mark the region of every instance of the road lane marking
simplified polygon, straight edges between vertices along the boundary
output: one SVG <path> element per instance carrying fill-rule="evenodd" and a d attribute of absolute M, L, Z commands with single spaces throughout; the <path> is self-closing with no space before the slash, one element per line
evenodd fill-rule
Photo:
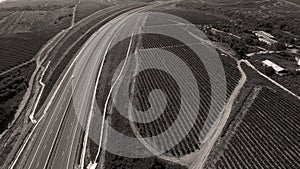
<path fill-rule="evenodd" d="M 38 145 L 37 149 L 38 150 L 42 143 L 42 141 L 43 141 L 45 136 L 47 132 L 45 132 L 44 132 L 40 141 Z M 38 151 L 36 151 L 34 154 L 33 158 L 32 159 L 28 168 L 31 168 L 32 165 L 36 156 Z M 53 113 L 50 119 L 48 125 L 47 123 L 46 130 L 44 131 L 47 131 L 51 123 L 50 123 L 52 120 L 55 114 L 56 113 Z M 55 107 L 55 111 L 53 112 L 56 112 L 57 108 L 58 107 Z M 68 82 L 66 87 L 68 87 L 68 83 L 69 84 Z M 12 166 L 11 168 L 13 168 Z"/>
<path fill-rule="evenodd" d="M 100 136 L 98 149 L 97 154 L 95 158 L 94 163 L 96 163 L 96 161 L 100 153 L 102 140 L 103 138 L 103 131 L 105 120 L 105 115 L 106 113 L 109 100 L 110 97 L 112 92 L 113 92 L 114 87 L 117 83 L 123 72 L 125 68 L 126 63 L 127 63 L 130 52 L 130 51 L 132 44 L 133 40 L 133 36 L 137 27 L 137 22 L 131 35 L 131 37 L 130 41 L 126 55 L 125 61 L 122 66 L 122 68 L 118 76 L 111 87 L 106 100 L 104 107 L 103 116 L 101 126 Z"/>
<path fill-rule="evenodd" d="M 80 72 L 80 78 L 82 76 L 85 69 L 81 69 L 83 70 Z M 75 84 L 76 89 L 77 88 L 79 81 L 78 79 Z M 85 67 L 86 67 L 89 60 L 88 59 L 86 63 L 85 61 Z M 52 151 L 53 147 L 54 142 L 51 147 L 50 153 Z M 51 153 L 47 155 L 49 156 L 47 158 L 48 160 Z M 71 126 L 73 126 L 73 122 L 71 122 Z M 57 132 L 55 137 L 57 138 L 57 136 L 58 132 Z M 94 65 L 93 71 L 94 69 L 96 65 Z M 98 46 L 100 43 L 97 43 Z M 60 125 L 61 127 L 61 123 L 62 123 L 61 121 Z M 66 109 L 64 112 L 64 114 L 66 110 L 67 111 Z M 45 164 L 44 169 L 46 166 Z M 63 99 L 66 100 L 66 99 L 67 98 Z M 67 103 L 70 104 L 70 103 L 71 102 Z M 74 94 L 73 92 L 72 95 Z M 87 94 L 87 91 L 86 92 Z M 85 96 L 84 97 L 85 99 Z"/>
<path fill-rule="evenodd" d="M 13 169 L 19 159 L 19 158 L 24 150 L 34 132 L 36 128 L 46 114 L 47 111 L 52 103 L 52 102 L 56 96 L 57 93 L 59 89 L 60 89 L 63 82 L 65 80 L 68 73 L 71 69 L 76 61 L 79 57 L 80 55 L 87 46 L 93 41 L 95 37 L 102 29 L 101 27 L 99 30 L 94 33 L 93 34 L 83 46 L 80 50 L 78 54 L 73 61 L 65 73 L 61 81 L 57 87 L 57 88 L 54 92 L 49 102 L 46 107 L 42 116 L 38 121 L 29 135 L 26 139 L 25 142 L 20 149 L 17 154 L 17 156 L 9 167 L 9 169 Z M 75 25 L 80 23 L 83 22 L 84 19 L 75 24 Z M 60 33 L 65 33 L 66 31 L 64 30 Z M 110 11 L 108 11 L 103 14 L 106 14 Z M 85 19 L 90 17 L 91 15 L 89 16 L 85 18 Z M 98 12 L 96 12 L 92 15 L 94 15 Z M 51 44 L 47 44 L 47 48 L 49 45 Z M 99 12 L 102 11 L 103 10 L 99 10 Z"/>

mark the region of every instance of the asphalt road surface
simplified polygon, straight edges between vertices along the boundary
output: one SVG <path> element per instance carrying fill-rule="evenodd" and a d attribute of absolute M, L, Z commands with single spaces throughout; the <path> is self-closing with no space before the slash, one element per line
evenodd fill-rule
<path fill-rule="evenodd" d="M 40 125 L 39 130 L 33 131 L 32 138 L 30 138 L 30 151 L 23 152 L 22 160 L 20 160 L 11 168 L 38 169 L 50 168 L 61 169 L 77 168 L 82 148 L 82 143 L 86 121 L 89 116 L 93 95 L 96 88 L 95 83 L 98 76 L 98 72 L 101 72 L 101 64 L 105 59 L 106 54 L 108 50 L 114 43 L 118 41 L 118 34 L 122 34 L 131 35 L 132 31 L 132 26 L 124 26 L 127 21 L 127 24 L 134 24 L 133 20 L 129 21 L 130 17 L 140 11 L 151 8 L 149 6 L 133 10 L 125 13 L 112 20 L 99 29 L 84 45 L 72 63 L 68 68 L 62 79 L 56 89 L 47 97 L 51 98 L 41 110 L 45 115 L 36 125 Z"/>

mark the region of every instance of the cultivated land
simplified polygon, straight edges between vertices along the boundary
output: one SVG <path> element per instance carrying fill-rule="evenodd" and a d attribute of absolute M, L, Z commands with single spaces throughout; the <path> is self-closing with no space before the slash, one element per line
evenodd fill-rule
<path fill-rule="evenodd" d="M 5 160 L 4 156 L 10 153 L 13 147 L 18 148 L 15 143 L 20 144 L 27 132 L 23 130 L 27 125 L 30 129 L 31 124 L 27 124 L 29 114 L 34 110 L 33 107 L 38 108 L 34 102 L 36 98 L 39 98 L 39 93 L 48 94 L 57 78 L 73 55 L 77 52 L 84 42 L 88 39 L 90 35 L 110 19 L 124 12 L 137 6 L 137 5 L 126 6 L 122 5 L 113 8 L 86 19 L 82 22 L 78 23 L 74 29 L 68 30 L 71 25 L 72 27 L 73 9 L 75 5 L 69 2 L 63 3 L 59 3 L 51 2 L 44 6 L 38 5 L 34 3 L 25 7 L 18 3 L 6 4 L 6 8 L 2 9 L 9 11 L 17 10 L 15 13 L 27 14 L 20 19 L 23 23 L 29 27 L 18 27 L 24 28 L 24 32 L 9 31 L 1 36 L 3 54 L 1 56 L 4 62 L 0 65 L 4 68 L 1 74 L 2 83 L 1 96 L 1 131 L 5 130 L 10 122 L 13 122 L 8 131 L 5 132 L 1 139 L 3 144 L 1 149 L 3 157 L 0 164 L 3 165 Z M 45 89 L 40 87 L 44 76 L 48 76 L 55 80 L 52 85 L 48 82 Z M 47 63 L 59 64 L 57 69 L 53 68 L 48 74 L 46 71 L 51 66 Z M 1 23 L 9 22 L 12 25 L 21 25 L 8 19 L 4 18 Z M 62 51 L 55 52 L 55 47 L 65 46 Z M 55 62 L 60 56 L 67 58 L 60 62 Z M 35 61 L 38 67 L 32 75 L 35 65 Z M 77 42 L 68 49 L 72 41 Z M 69 8 L 69 14 L 62 12 Z M 19 105 L 19 109 L 16 115 L 16 112 Z M 25 135 L 20 135 L 21 131 Z M 7 15 L 9 18 L 14 16 Z M 43 2 L 37 4 L 46 4 Z M 105 7 L 110 5 L 101 5 Z M 52 76 L 53 71 L 56 73 Z M 40 80 L 39 76 L 43 75 Z M 48 45 L 44 45 L 48 41 Z M 60 32 L 63 28 L 64 31 Z M 75 40 L 70 40 L 72 38 Z"/>
<path fill-rule="evenodd" d="M 226 127 L 207 160 L 204 168 L 259 168 L 263 167 L 278 168 L 297 168 L 299 162 L 294 155 L 298 150 L 297 137 L 293 137 L 298 133 L 296 120 L 299 107 L 300 109 L 299 101 L 296 97 L 292 97 L 280 88 L 256 73 L 253 69 L 243 64 L 243 68 L 246 72 L 248 79 L 242 92 L 237 101 L 236 107 L 233 111 L 229 119 Z M 272 160 L 272 163 L 267 162 Z M 291 133 L 289 134 L 282 134 L 284 133 Z"/>
<path fill-rule="evenodd" d="M 28 116 L 26 116 L 26 112 L 30 104 L 32 104 L 32 100 L 30 101 L 34 96 L 35 91 L 30 90 L 39 86 L 33 85 L 33 77 L 35 71 L 40 69 L 39 65 L 37 64 L 39 59 L 38 53 L 45 44 L 55 35 L 60 31 L 70 26 L 72 18 L 72 4 L 69 3 L 63 6 L 59 5 L 55 5 L 43 6 L 44 2 L 36 3 L 27 2 L 29 3 L 8 2 L 1 5 L 1 18 L 0 23 L 1 27 L 0 40 L 1 46 L 0 50 L 1 90 L 1 140 L 1 165 L 3 165 L 7 156 L 8 155 L 23 129 L 23 124 L 27 126 L 28 120 Z"/>
<path fill-rule="evenodd" d="M 126 0 L 88 1 L 52 1 L 8 2 L 0 7 L 0 53 L 0 133 L 2 131 L 0 149 L 0 166 L 6 168 L 76 168 L 80 167 L 113 168 L 147 169 L 158 168 L 206 168 L 299 168 L 299 116 L 300 74 L 295 59 L 299 56 L 300 37 L 299 2 L 292 0 L 247 1 L 233 0 L 218 0 L 184 1 L 168 3 L 147 1 L 139 2 Z M 152 137 L 163 133 L 175 122 L 179 114 L 182 107 L 185 121 L 179 125 L 183 128 L 161 140 L 141 139 L 139 143 L 151 152 L 166 147 L 180 135 L 194 119 L 195 123 L 180 142 L 160 155 L 141 159 L 120 156 L 105 150 L 102 146 L 111 147 L 117 146 L 119 142 L 112 134 L 114 130 L 130 137 Z M 190 101 L 181 102 L 182 96 L 179 86 L 172 76 L 164 71 L 153 69 L 138 72 L 141 63 L 138 56 L 129 58 L 129 55 L 146 49 L 148 57 L 160 55 L 145 64 L 166 67 L 185 81 L 184 86 L 192 89 L 190 82 L 175 63 L 168 67 L 168 56 L 162 53 L 152 53 L 153 49 L 166 51 L 174 54 L 188 66 L 195 77 L 201 99 L 196 106 Z M 207 54 L 200 60 L 191 48 L 200 50 L 206 47 L 215 49 L 220 58 L 226 79 L 217 78 L 215 82 L 218 89 L 225 87 L 225 101 L 217 101 L 212 117 L 208 115 L 211 98 L 211 85 L 207 70 L 202 59 L 209 59 Z M 124 95 L 128 94 L 133 104 L 120 105 L 131 117 L 134 109 L 144 112 L 156 106 L 164 110 L 158 118 L 148 123 L 133 122 L 124 117 L 115 103 L 118 98 L 118 91 Z M 165 22 L 160 18 L 144 16 L 133 19 L 141 11 L 162 12 L 184 18 L 204 32 L 207 37 L 198 36 L 189 31 L 189 25 L 172 20 Z M 144 30 L 162 28 L 161 32 L 166 31 L 194 39 L 193 43 L 187 45 L 171 37 L 158 34 L 143 34 Z M 282 76 L 260 64 L 266 58 L 287 69 L 289 73 Z M 271 45 L 261 42 L 252 31 L 264 31 L 272 34 L 278 43 Z M 198 140 L 204 138 L 202 131 L 210 131 L 212 126 L 217 127 L 203 144 Z M 160 90 L 164 98 L 152 99 L 154 90 Z M 215 62 L 209 62 L 209 66 L 220 69 Z M 121 86 L 130 81 L 129 87 L 124 90 Z M 189 97 L 196 98 L 195 91 L 190 91 Z M 220 77 L 217 71 L 212 73 L 214 77 Z M 130 35 L 125 39 L 119 42 L 120 37 Z M 220 117 L 218 124 L 212 122 Z M 191 116 L 191 112 L 196 112 L 196 117 Z M 160 104 L 166 101 L 166 108 Z M 98 117 L 101 111 L 104 118 Z M 207 118 L 209 123 L 205 125 Z"/>

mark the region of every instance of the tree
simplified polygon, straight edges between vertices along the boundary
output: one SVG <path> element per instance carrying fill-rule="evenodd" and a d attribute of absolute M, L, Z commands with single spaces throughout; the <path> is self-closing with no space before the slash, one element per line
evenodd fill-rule
<path fill-rule="evenodd" d="M 286 45 L 285 47 L 284 43 L 278 42 L 279 43 L 274 43 L 276 44 L 272 45 L 272 49 L 275 51 L 281 51 L 286 49 Z"/>
<path fill-rule="evenodd" d="M 165 167 L 161 162 L 155 161 L 152 167 L 150 168 L 153 169 L 165 169 Z"/>
<path fill-rule="evenodd" d="M 265 73 L 267 76 L 271 76 L 275 74 L 277 72 L 271 67 L 266 67 L 265 69 Z"/>

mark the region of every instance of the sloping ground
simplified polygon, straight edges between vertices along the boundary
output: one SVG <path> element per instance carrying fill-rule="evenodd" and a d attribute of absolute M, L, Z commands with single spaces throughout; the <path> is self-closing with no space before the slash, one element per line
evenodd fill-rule
<path fill-rule="evenodd" d="M 289 2 L 296 3 L 294 4 L 300 5 L 300 1 L 298 0 L 286 0 Z"/>
<path fill-rule="evenodd" d="M 216 24 L 216 23 L 225 21 L 225 19 L 220 17 L 207 14 L 205 14 L 205 12 L 199 10 L 195 10 L 189 9 L 190 10 L 179 8 L 171 9 L 162 9 L 154 10 L 155 12 L 159 12 L 171 14 L 182 18 L 187 20 L 192 23 L 196 25 L 203 24 Z"/>
<path fill-rule="evenodd" d="M 55 32 L 41 32 L 39 33 L 30 33 L 22 34 L 7 36 L 0 36 L 0 70 L 1 72 L 18 65 L 24 63 L 24 62 L 32 59 L 39 50 L 51 37 L 55 35 Z"/>
<path fill-rule="evenodd" d="M 0 11 L 0 20 L 1 20 L 14 12 L 15 11 Z"/>
<path fill-rule="evenodd" d="M 35 56 L 44 44 L 61 30 L 70 26 L 72 16 L 67 15 L 72 11 L 70 8 L 55 5 L 46 7 L 42 6 L 37 6 L 41 3 L 27 3 L 23 4 L 22 2 L 16 3 L 9 3 L 2 5 L 0 10 L 2 14 L 8 16 L 0 21 L 0 67 L 0 71 L 2 74 L 0 78 L 0 127 L 1 137 L 1 143 L 0 148 L 1 150 L 0 165 L 3 165 L 7 156 L 15 143 L 14 139 L 18 137 L 22 129 L 23 119 L 18 118 L 16 124 L 10 126 L 8 130 L 6 130 L 16 114 L 18 108 L 22 107 L 20 104 L 29 85 L 29 80 L 35 68 Z M 27 61 L 32 61 L 25 65 L 19 66 Z M 11 71 L 3 72 L 6 70 L 10 70 Z M 5 134 L 1 133 L 5 130 Z"/>
<path fill-rule="evenodd" d="M 300 161 L 298 157 L 300 148 L 299 125 L 300 117 L 298 112 L 300 112 L 300 104 L 289 99 L 283 96 L 279 93 L 269 88 L 263 88 L 243 118 L 241 123 L 236 125 L 236 129 L 231 134 L 223 145 L 223 149 L 219 153 L 216 163 L 209 166 L 206 168 L 220 168 L 224 169 L 226 168 L 230 169 L 239 168 L 300 168 Z"/>
<path fill-rule="evenodd" d="M 53 11 L 18 11 L 5 18 L 1 21 L 0 22 L 0 34 L 3 35 L 9 35 L 19 33 L 31 32 L 40 31 L 51 30 L 56 29 L 60 27 L 66 27 L 71 22 L 72 14 L 72 8 L 68 7 L 66 7 Z"/>
<path fill-rule="evenodd" d="M 172 52 L 181 57 L 181 59 L 188 63 L 191 68 L 195 68 L 195 77 L 198 83 L 200 96 L 203 100 L 199 104 L 197 119 L 194 126 L 188 134 L 182 141 L 169 151 L 167 153 L 168 156 L 180 157 L 194 152 L 199 149 L 201 144 L 199 141 L 200 131 L 199 129 L 203 128 L 210 107 L 209 103 L 211 98 L 210 94 L 211 90 L 207 73 L 201 61 L 197 60 L 193 53 L 192 54 L 185 45 L 178 45 L 178 42 L 166 37 L 152 36 L 147 36 L 142 40 L 146 41 L 142 45 L 146 48 L 160 48 Z M 169 98 L 171 98 L 165 112 L 158 119 L 153 122 L 145 124 L 137 124 L 140 133 L 143 137 L 148 136 L 154 136 L 166 130 L 173 122 L 176 118 L 178 111 L 178 107 L 180 104 L 180 92 L 176 87 L 176 83 L 172 83 L 168 78 L 161 75 L 150 72 L 147 73 L 140 77 L 143 80 L 137 79 L 137 82 L 143 82 L 141 86 L 145 86 L 145 88 L 141 88 L 141 90 L 137 92 L 137 98 L 138 100 L 136 104 L 143 110 L 147 110 L 147 105 L 150 105 L 147 101 L 147 93 L 153 89 L 152 87 L 158 88 L 169 94 Z M 229 97 L 237 84 L 241 76 L 237 68 L 234 60 L 228 56 L 222 56 L 221 59 L 225 72 L 227 84 L 227 98 Z M 221 112 L 222 106 L 222 102 L 215 108 Z M 187 117 L 190 111 L 186 111 Z M 191 104 L 186 102 L 185 106 Z M 190 109 L 194 109 L 193 104 Z M 171 141 L 166 139 L 165 142 Z"/>
<path fill-rule="evenodd" d="M 36 10 L 29 10 L 25 7 L 13 8 L 4 8 L 2 13 L 12 13 L 0 21 L 0 46 L 1 44 L 0 53 L 0 71 L 3 71 L 32 59 L 39 50 L 47 41 L 61 30 L 66 28 L 70 26 L 72 18 L 72 13 L 73 9 L 70 7 L 64 7 L 57 9 L 50 6 L 46 8 L 41 7 Z"/>
<path fill-rule="evenodd" d="M 7 128 L 9 124 L 13 119 L 17 110 L 19 105 L 23 99 L 24 94 L 28 85 L 30 77 L 35 68 L 35 63 L 33 62 L 31 63 L 11 72 L 7 74 L 0 76 L 0 131 L 1 135 L 3 131 Z M 4 162 L 8 151 L 9 152 L 11 147 L 8 147 L 7 149 L 2 146 L 5 145 L 1 143 L 0 148 L 2 151 L 2 153 L 0 153 L 0 164 L 1 166 Z M 9 144 L 5 138 L 1 136 L 1 141 L 6 140 L 4 144 Z"/>
<path fill-rule="evenodd" d="M 34 62 L 33 62 L 28 65 L 26 65 L 22 67 L 7 74 L 0 76 L 0 133 L 1 133 L 6 129 L 8 125 L 12 120 L 17 109 L 22 99 L 27 87 L 28 87 L 29 79 L 35 67 Z"/>
<path fill-rule="evenodd" d="M 108 4 L 97 3 L 96 1 L 91 1 L 85 2 L 87 1 L 83 1 L 77 5 L 77 8 L 75 16 L 75 22 L 77 22 L 82 19 L 97 11 L 101 9 L 103 9 L 109 6 Z"/>
<path fill-rule="evenodd" d="M 49 0 L 52 2 L 46 5 L 47 1 L 50 2 L 47 0 L 8 0 L 1 4 L 0 9 L 0 11 L 38 11 L 36 10 L 46 11 L 51 10 L 51 11 L 65 7 L 70 5 L 74 5 L 74 1 L 72 0 L 63 0 L 65 1 L 57 0 Z"/>

